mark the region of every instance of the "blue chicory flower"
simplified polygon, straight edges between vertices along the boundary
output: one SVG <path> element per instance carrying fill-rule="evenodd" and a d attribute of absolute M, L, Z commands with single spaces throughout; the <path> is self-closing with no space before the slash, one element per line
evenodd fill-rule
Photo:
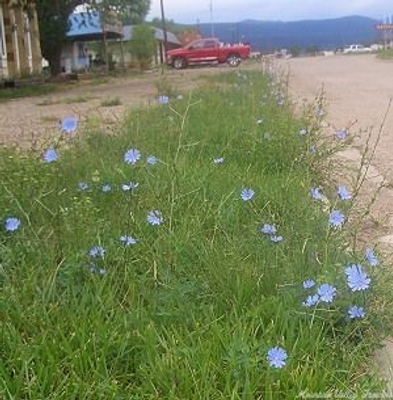
<path fill-rule="evenodd" d="M 307 135 L 308 131 L 306 128 L 301 128 L 303 129 L 300 129 L 298 134 L 301 136 L 303 136 Z"/>
<path fill-rule="evenodd" d="M 309 289 L 315 286 L 315 284 L 316 284 L 314 280 L 307 280 L 303 281 L 303 285 L 302 283 L 304 289 Z"/>
<path fill-rule="evenodd" d="M 105 269 L 96 267 L 94 264 L 91 264 L 90 267 L 90 272 L 94 274 L 104 275 L 106 272 L 106 270 Z"/>
<path fill-rule="evenodd" d="M 78 124 L 78 120 L 76 117 L 72 116 L 68 117 L 65 117 L 61 122 L 61 127 L 63 132 L 69 134 L 73 133 L 77 128 Z"/>
<path fill-rule="evenodd" d="M 321 193 L 319 188 L 313 188 L 311 189 L 310 190 L 310 194 L 313 199 L 318 200 L 322 200 L 323 197 Z"/>
<path fill-rule="evenodd" d="M 347 283 L 349 287 L 353 292 L 358 291 L 363 291 L 369 288 L 371 280 L 368 276 L 363 270 L 362 266 L 359 264 L 353 264 L 345 269 L 345 273 L 347 276 Z"/>
<path fill-rule="evenodd" d="M 89 189 L 89 185 L 85 182 L 79 182 L 78 185 L 78 189 L 82 191 L 85 191 Z"/>
<path fill-rule="evenodd" d="M 332 210 L 329 217 L 329 223 L 333 228 L 337 228 L 342 226 L 344 224 L 345 220 L 344 214 L 339 210 Z"/>
<path fill-rule="evenodd" d="M 374 253 L 371 249 L 366 249 L 364 256 L 365 260 L 369 263 L 370 266 L 377 266 L 379 265 L 379 261 L 375 254 Z"/>
<path fill-rule="evenodd" d="M 256 192 L 252 189 L 243 189 L 241 192 L 240 196 L 243 201 L 249 201 L 254 197 L 255 193 Z"/>
<path fill-rule="evenodd" d="M 56 150 L 52 147 L 45 151 L 45 152 L 43 156 L 45 162 L 49 163 L 53 163 L 53 162 L 57 161 L 58 157 Z"/>
<path fill-rule="evenodd" d="M 21 221 L 17 218 L 13 217 L 10 217 L 5 220 L 5 230 L 8 232 L 12 232 L 17 230 L 20 226 L 21 225 Z"/>
<path fill-rule="evenodd" d="M 101 189 L 102 192 L 106 193 L 111 191 L 112 189 L 112 187 L 108 184 L 104 184 Z"/>
<path fill-rule="evenodd" d="M 148 163 L 146 164 L 153 165 L 157 164 L 158 160 L 155 156 L 148 156 L 146 162 Z"/>
<path fill-rule="evenodd" d="M 350 192 L 343 186 L 338 186 L 337 190 L 338 196 L 339 196 L 341 200 L 348 200 L 352 199 L 352 196 Z"/>
<path fill-rule="evenodd" d="M 277 229 L 276 228 L 274 225 L 266 224 L 264 224 L 260 229 L 261 233 L 263 233 L 269 235 L 273 235 L 275 234 Z"/>
<path fill-rule="evenodd" d="M 279 243 L 283 241 L 283 237 L 280 235 L 270 235 L 270 238 L 271 242 L 275 243 Z"/>
<path fill-rule="evenodd" d="M 151 225 L 155 226 L 159 225 L 163 223 L 164 219 L 162 215 L 161 211 L 157 210 L 153 210 L 149 212 L 147 216 L 147 222 Z"/>
<path fill-rule="evenodd" d="M 337 130 L 335 133 L 336 138 L 339 140 L 345 140 L 347 138 L 347 134 L 346 130 Z"/>
<path fill-rule="evenodd" d="M 303 301 L 302 305 L 306 307 L 311 307 L 316 305 L 320 300 L 320 296 L 317 294 L 313 295 L 311 295 L 307 297 L 305 301 Z"/>
<path fill-rule="evenodd" d="M 214 164 L 218 164 L 216 165 L 224 163 L 225 159 L 222 157 L 218 157 L 220 158 L 214 158 L 213 160 Z"/>
<path fill-rule="evenodd" d="M 349 308 L 348 313 L 349 317 L 352 319 L 364 318 L 365 316 L 365 312 L 363 307 L 359 307 L 355 305 Z"/>
<path fill-rule="evenodd" d="M 105 252 L 104 248 L 100 246 L 94 246 L 90 249 L 89 254 L 92 258 L 104 258 Z"/>
<path fill-rule="evenodd" d="M 270 349 L 267 354 L 267 359 L 271 367 L 279 369 L 283 368 L 285 366 L 287 357 L 288 357 L 287 352 L 282 348 L 277 346 Z"/>
<path fill-rule="evenodd" d="M 321 299 L 319 300 L 327 303 L 331 303 L 333 300 L 336 294 L 336 288 L 333 286 L 329 284 L 325 283 L 326 284 L 322 284 L 318 289 L 318 294 L 320 298 Z"/>
<path fill-rule="evenodd" d="M 119 239 L 125 246 L 129 246 L 134 245 L 138 242 L 138 240 L 130 236 L 126 235 L 121 235 Z"/>
<path fill-rule="evenodd" d="M 124 161 L 128 164 L 134 165 L 138 162 L 141 157 L 141 154 L 139 150 L 135 149 L 131 149 L 127 151 L 124 156 Z"/>
<path fill-rule="evenodd" d="M 123 184 L 122 186 L 122 190 L 125 191 L 131 191 L 136 189 L 137 187 L 138 189 L 139 183 L 135 182 L 131 182 L 128 184 Z"/>
<path fill-rule="evenodd" d="M 157 100 L 159 104 L 164 105 L 168 104 L 169 102 L 169 97 L 166 95 L 161 95 L 159 96 L 158 96 Z"/>
<path fill-rule="evenodd" d="M 311 145 L 309 149 L 309 152 L 312 154 L 316 154 L 317 150 L 317 149 L 315 145 Z"/>

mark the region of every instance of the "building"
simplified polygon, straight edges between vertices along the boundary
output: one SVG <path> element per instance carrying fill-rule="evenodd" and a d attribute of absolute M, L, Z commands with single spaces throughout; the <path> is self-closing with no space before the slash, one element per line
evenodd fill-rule
<path fill-rule="evenodd" d="M 34 2 L 29 2 L 26 9 L 17 5 L 17 2 L 10 0 L 0 0 L 0 80 L 13 79 L 28 75 L 41 73 L 42 69 L 42 57 L 39 36 L 38 19 Z"/>
<path fill-rule="evenodd" d="M 67 40 L 62 49 L 61 64 L 64 71 L 68 73 L 72 71 L 82 71 L 89 68 L 92 60 L 91 53 L 89 54 L 88 43 L 91 42 L 103 41 L 104 37 L 109 40 L 122 38 L 122 25 L 117 19 L 115 15 L 111 16 L 107 16 L 105 23 L 101 16 L 100 12 L 93 10 L 89 11 L 77 11 L 71 14 L 69 18 L 69 24 L 70 28 L 66 35 Z"/>

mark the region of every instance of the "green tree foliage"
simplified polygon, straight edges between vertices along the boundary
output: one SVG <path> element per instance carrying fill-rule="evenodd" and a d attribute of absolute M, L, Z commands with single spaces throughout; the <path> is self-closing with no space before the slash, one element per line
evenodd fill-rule
<path fill-rule="evenodd" d="M 60 73 L 61 69 L 61 52 L 66 39 L 66 34 L 69 28 L 68 23 L 68 17 L 78 5 L 83 3 L 91 6 L 91 8 L 101 12 L 105 20 L 106 10 L 117 13 L 120 20 L 127 20 L 137 22 L 143 21 L 150 8 L 150 0 L 89 0 L 85 1 L 79 0 L 37 0 L 37 8 L 40 32 L 41 45 L 43 56 L 48 60 L 50 69 L 52 75 L 56 75 Z"/>
<path fill-rule="evenodd" d="M 130 46 L 129 50 L 142 69 L 147 68 L 150 64 L 155 53 L 156 45 L 153 29 L 149 25 L 145 24 L 133 26 L 132 37 L 129 46 Z"/>

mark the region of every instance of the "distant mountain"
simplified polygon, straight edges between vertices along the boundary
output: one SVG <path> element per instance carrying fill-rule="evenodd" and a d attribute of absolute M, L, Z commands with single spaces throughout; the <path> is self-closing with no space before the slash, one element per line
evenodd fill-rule
<path fill-rule="evenodd" d="M 270 51 L 283 48 L 290 48 L 295 46 L 305 49 L 311 48 L 326 49 L 334 49 L 354 43 L 369 44 L 378 40 L 378 33 L 375 28 L 375 24 L 380 22 L 370 18 L 359 16 L 351 16 L 336 19 L 316 20 L 308 20 L 292 22 L 281 22 L 246 20 L 236 23 L 216 23 L 212 26 L 210 23 L 198 24 L 199 30 L 203 36 L 210 36 L 213 28 L 214 36 L 218 37 L 221 41 L 230 43 L 243 41 L 250 42 L 254 50 L 263 51 Z"/>

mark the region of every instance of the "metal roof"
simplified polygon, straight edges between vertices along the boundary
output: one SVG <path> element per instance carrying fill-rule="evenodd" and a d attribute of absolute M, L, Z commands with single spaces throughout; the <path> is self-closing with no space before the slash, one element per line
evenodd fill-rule
<path fill-rule="evenodd" d="M 133 26 L 129 25 L 125 25 L 127 26 L 123 26 L 123 41 L 127 41 L 131 40 L 132 36 L 132 34 Z M 175 44 L 180 46 L 181 44 L 179 40 L 176 36 L 176 35 L 171 32 L 167 31 L 167 41 L 170 43 Z M 151 28 L 154 29 L 154 35 L 156 40 L 164 42 L 164 33 L 162 29 L 154 27 Z"/>

